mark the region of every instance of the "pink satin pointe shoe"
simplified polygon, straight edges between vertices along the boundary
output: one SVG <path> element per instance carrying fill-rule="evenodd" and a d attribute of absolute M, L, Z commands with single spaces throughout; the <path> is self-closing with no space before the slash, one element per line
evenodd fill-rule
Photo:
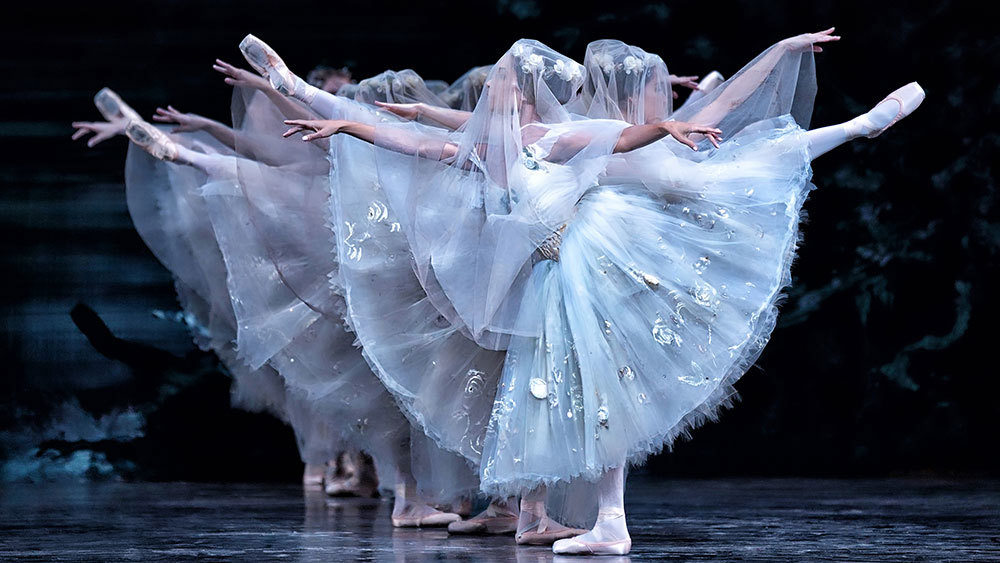
<path fill-rule="evenodd" d="M 135 144 L 157 159 L 170 162 L 176 160 L 178 153 L 177 145 L 164 133 L 152 125 L 140 119 L 130 121 L 125 130 L 127 137 Z"/>
<path fill-rule="evenodd" d="M 296 77 L 287 67 L 277 53 L 265 43 L 249 33 L 241 42 L 239 47 L 248 63 L 259 73 L 267 79 L 275 90 L 287 96 L 293 95 L 296 87 Z"/>
<path fill-rule="evenodd" d="M 625 524 L 625 511 L 618 509 L 611 508 L 600 510 L 594 530 L 580 536 L 559 540 L 553 544 L 553 553 L 567 555 L 625 555 L 629 553 L 631 548 L 631 540 Z"/>
<path fill-rule="evenodd" d="M 869 138 L 875 138 L 897 122 L 910 114 L 921 104 L 925 97 L 925 93 L 921 86 L 916 82 L 912 82 L 889 94 L 881 101 L 875 107 L 888 100 L 895 100 L 900 106 L 896 115 L 888 124 L 881 128 L 877 129 L 872 126 L 873 131 L 869 132 L 865 136 Z"/>
<path fill-rule="evenodd" d="M 541 520 L 536 520 L 522 532 L 518 533 L 515 537 L 516 543 L 520 545 L 551 545 L 558 540 L 569 538 L 586 533 L 586 530 L 567 528 L 545 529 L 541 527 Z"/>
<path fill-rule="evenodd" d="M 630 538 L 621 540 L 602 542 L 585 542 L 574 537 L 556 541 L 553 545 L 553 553 L 564 555 L 625 555 L 630 552 L 631 544 Z"/>
<path fill-rule="evenodd" d="M 103 88 L 95 95 L 94 100 L 95 105 L 104 118 L 110 122 L 125 119 L 129 121 L 141 119 L 137 113 L 120 98 L 114 91 L 109 88 Z"/>
<path fill-rule="evenodd" d="M 713 70 L 704 78 L 699 82 L 697 90 L 705 94 L 709 93 L 723 83 L 725 80 L 722 74 Z"/>
<path fill-rule="evenodd" d="M 453 534 L 476 535 L 506 535 L 516 533 L 519 516 L 511 512 L 500 512 L 490 505 L 486 510 L 468 520 L 453 522 L 448 525 L 448 533 Z"/>
<path fill-rule="evenodd" d="M 391 517 L 393 527 L 401 528 L 406 527 L 442 527 L 447 526 L 453 522 L 461 521 L 461 517 L 457 514 L 433 510 L 433 512 L 422 514 L 393 516 Z"/>

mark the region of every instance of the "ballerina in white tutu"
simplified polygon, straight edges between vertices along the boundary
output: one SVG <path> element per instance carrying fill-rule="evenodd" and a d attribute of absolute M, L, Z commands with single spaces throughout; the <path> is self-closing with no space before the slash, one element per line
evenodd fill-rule
<path fill-rule="evenodd" d="M 322 312 L 337 310 L 336 296 L 331 295 L 325 270 L 320 277 L 321 289 L 294 284 L 304 276 L 292 266 L 288 246 L 275 253 L 274 243 L 287 243 L 303 233 L 299 230 L 261 231 L 255 228 L 271 226 L 256 208 L 268 194 L 263 182 L 282 178 L 284 190 L 295 185 L 302 200 L 286 199 L 282 203 L 308 204 L 312 178 L 326 179 L 325 167 L 315 174 L 286 152 L 267 151 L 268 160 L 282 159 L 289 170 L 283 172 L 244 158 L 187 147 L 146 123 L 133 116 L 125 130 L 148 152 L 159 159 L 185 165 L 167 165 L 135 151 L 130 155 L 129 194 L 137 227 L 160 258 L 181 281 L 189 271 L 198 279 L 191 285 L 217 287 L 214 310 L 224 311 L 227 321 L 213 327 L 214 348 L 237 370 L 278 371 L 297 401 L 285 403 L 278 413 L 295 427 L 306 462 L 320 463 L 348 445 L 372 452 L 384 484 L 397 483 L 393 522 L 397 526 L 446 525 L 459 517 L 432 509 L 420 497 L 449 503 L 475 486 L 474 477 L 460 459 L 437 448 L 419 434 L 410 434 L 410 425 L 395 408 L 388 394 L 376 381 L 342 325 L 340 316 Z M 316 456 L 300 431 L 312 429 L 311 421 L 320 421 L 325 432 L 314 435 L 325 448 Z M 191 262 L 185 250 L 170 252 L 188 240 L 204 258 Z M 194 212 L 177 212 L 176 200 L 183 200 Z M 280 382 L 269 394 L 284 397 L 285 390 Z M 257 153 L 268 148 L 257 143 L 253 148 Z M 317 227 L 325 231 L 325 214 Z M 297 209 L 287 205 L 281 209 L 286 213 Z M 239 146 L 242 130 L 233 136 Z M 213 265 L 211 271 L 203 270 L 205 262 Z M 410 465 L 411 451 L 417 461 Z"/>
<path fill-rule="evenodd" d="M 499 497 L 580 478 L 598 481 L 601 510 L 593 531 L 555 544 L 556 553 L 627 553 L 630 547 L 623 509 L 623 470 L 710 419 L 732 400 L 734 382 L 758 356 L 771 332 L 795 254 L 802 204 L 811 188 L 810 160 L 853 138 L 875 136 L 918 107 L 924 92 L 914 83 L 897 90 L 869 112 L 842 124 L 806 132 L 793 118 L 811 110 L 811 53 L 823 42 L 837 40 L 830 30 L 789 39 L 767 51 L 716 90 L 672 118 L 689 120 L 634 125 L 612 120 L 571 121 L 559 111 L 574 89 L 575 64 L 535 42 L 519 41 L 492 69 L 485 94 L 462 130 L 447 136 L 419 125 L 369 124 L 347 121 L 291 121 L 292 132 L 307 132 L 306 141 L 344 133 L 378 146 L 379 179 L 408 230 L 416 263 L 425 262 L 468 333 L 484 346 L 508 349 L 481 465 L 482 489 Z M 728 133 L 720 145 L 718 124 Z M 772 116 L 776 106 L 791 114 Z"/>

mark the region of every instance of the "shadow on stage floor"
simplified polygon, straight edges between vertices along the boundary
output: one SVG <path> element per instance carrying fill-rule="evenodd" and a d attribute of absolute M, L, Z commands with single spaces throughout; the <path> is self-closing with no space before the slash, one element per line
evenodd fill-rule
<path fill-rule="evenodd" d="M 389 523 L 390 502 L 386 500 L 332 499 L 288 485 L 159 483 L 7 485 L 0 494 L 0 559 L 79 561 L 277 560 L 288 561 L 506 561 L 529 562 L 582 560 L 554 557 L 547 547 L 516 547 L 509 537 L 449 537 L 444 529 L 394 530 Z M 601 561 L 660 560 L 787 561 L 822 560 L 863 561 L 995 561 L 1000 559 L 1000 481 L 918 479 L 853 480 L 777 479 L 654 480 L 638 477 L 630 483 L 627 501 L 634 548 L 630 558 L 594 558 Z"/>

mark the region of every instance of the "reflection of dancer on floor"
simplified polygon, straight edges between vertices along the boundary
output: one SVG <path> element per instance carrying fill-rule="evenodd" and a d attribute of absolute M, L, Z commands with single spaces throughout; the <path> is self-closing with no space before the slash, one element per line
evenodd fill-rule
<path fill-rule="evenodd" d="M 822 50 L 815 44 L 837 40 L 831 29 L 817 34 L 805 34 L 782 42 L 781 47 L 758 59 L 756 63 L 743 71 L 708 104 L 694 108 L 695 112 L 691 119 L 696 125 L 669 121 L 647 125 L 633 125 L 622 129 L 612 152 L 616 154 L 628 153 L 636 149 L 648 146 L 669 135 L 680 142 L 696 149 L 695 143 L 687 137 L 704 134 L 718 150 L 719 132 L 711 126 L 723 122 L 732 110 L 744 104 L 752 92 L 763 86 L 768 75 L 786 53 Z M 802 132 L 786 125 L 773 133 L 789 139 L 789 146 L 794 146 L 796 135 L 802 135 L 802 146 L 807 162 L 848 141 L 862 137 L 875 137 L 900 119 L 908 115 L 923 101 L 924 93 L 917 83 L 911 83 L 893 92 L 869 111 L 845 123 Z M 574 538 L 558 541 L 553 548 L 558 553 L 597 553 L 620 554 L 629 552 L 631 542 L 625 524 L 623 499 L 625 458 L 608 464 L 598 483 L 600 510 L 597 523 L 591 531 Z M 521 138 L 515 142 L 529 148 L 527 152 L 534 160 L 525 161 L 529 170 L 557 171 L 561 163 L 570 161 L 579 149 L 579 137 L 549 141 L 546 150 L 538 150 L 539 133 L 534 133 L 529 125 L 551 131 L 551 125 L 534 122 L 536 114 L 532 110 L 533 99 L 519 88 L 504 93 L 500 88 L 507 85 L 499 81 L 490 84 L 485 103 L 497 106 L 521 108 Z M 322 139 L 337 134 L 346 134 L 373 144 L 380 143 L 375 126 L 343 120 L 291 120 L 289 134 L 304 132 L 306 140 Z M 462 144 L 444 142 L 436 151 L 429 150 L 427 145 L 440 142 L 437 137 L 428 137 L 397 135 L 386 147 L 397 152 L 423 158 L 430 154 L 442 160 L 462 164 Z M 778 157 L 768 153 L 768 144 L 749 142 L 742 152 L 740 147 L 724 147 L 720 150 L 731 150 L 733 158 L 758 159 Z M 567 264 L 565 273 L 557 271 L 561 266 L 558 247 L 560 238 L 556 237 L 554 241 L 555 250 L 548 251 L 552 261 L 541 275 L 547 279 L 576 275 Z M 527 73 L 537 61 L 520 65 L 511 64 L 500 70 L 518 75 L 517 86 L 521 87 L 544 80 L 536 76 L 532 79 L 521 78 L 521 73 Z M 570 322 L 564 333 L 546 336 L 568 338 L 567 330 L 576 337 L 585 337 L 577 345 L 589 342 L 586 328 L 564 319 L 562 323 Z M 592 216 L 581 210 L 576 220 L 570 224 L 570 233 L 579 233 L 588 231 L 586 221 Z M 658 324 L 654 324 L 654 338 L 678 344 L 682 341 L 664 326 L 657 331 Z M 587 234 L 577 234 L 575 238 L 570 237 L 562 250 L 563 255 L 578 252 L 587 248 L 576 249 L 578 241 Z M 666 277 L 646 274 L 639 277 L 649 288 L 655 290 Z M 508 366 L 505 378 L 513 389 L 517 384 L 526 385 L 524 379 L 515 379 L 517 368 Z M 607 428 L 608 410 L 603 406 L 596 414 L 595 419 L 600 427 Z M 594 382 L 584 387 L 596 388 L 610 396 L 619 388 Z M 569 312 L 571 318 L 581 312 L 573 307 L 576 301 L 569 301 L 564 305 L 554 305 L 560 310 Z M 502 105 L 494 96 L 517 95 L 516 104 Z M 502 457 L 509 454 L 503 450 L 513 443 L 499 444 L 500 449 L 492 453 Z M 519 177 L 512 171 L 504 177 L 511 183 Z M 614 334 L 614 330 L 623 330 L 607 323 L 607 334 Z M 798 176 L 800 184 L 806 182 L 807 175 L 804 171 Z M 484 150 L 483 145 L 470 144 L 474 152 Z M 597 287 L 588 280 L 580 280 L 584 287 Z M 617 404 L 629 404 L 630 398 L 622 397 Z M 525 425 L 517 419 L 508 422 L 512 425 Z M 736 173 L 724 167 L 719 167 L 723 173 Z M 747 164 L 757 166 L 758 160 L 747 160 Z M 498 393 L 497 404 L 503 404 L 503 398 Z M 588 349 L 589 354 L 597 354 L 599 349 Z M 639 402 L 645 404 L 644 395 L 640 393 Z M 624 417 L 628 414 L 619 412 L 612 416 Z M 594 303 L 595 308 L 601 305 L 599 297 Z M 530 377 L 533 388 L 535 379 L 543 375 Z M 626 375 L 634 374 L 634 368 L 630 367 Z M 624 277 L 622 283 L 631 283 L 630 278 Z M 525 396 L 512 394 L 512 398 L 520 399 Z M 528 189 L 522 187 L 521 193 L 531 193 Z M 725 334 L 717 334 L 715 338 L 726 338 Z M 702 299 L 705 295 L 695 294 L 696 299 Z M 522 510 L 528 508 L 522 500 Z M 525 60 L 515 53 L 514 58 Z M 536 175 L 528 177 L 545 179 Z M 612 234 L 605 231 L 603 237 Z M 761 165 L 770 164 L 760 160 Z M 543 140 L 548 133 L 541 134 Z"/>

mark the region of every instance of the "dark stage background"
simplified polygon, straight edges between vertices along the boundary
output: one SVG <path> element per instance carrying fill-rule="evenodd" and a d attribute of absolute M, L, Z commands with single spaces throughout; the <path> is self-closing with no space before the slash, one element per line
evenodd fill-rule
<path fill-rule="evenodd" d="M 349 65 L 358 80 L 388 68 L 412 68 L 427 79 L 453 80 L 470 67 L 494 62 L 517 37 L 533 37 L 581 61 L 588 41 L 615 37 L 661 55 L 676 74 L 732 73 L 777 39 L 835 25 L 843 40 L 817 55 L 819 89 L 813 125 L 837 124 L 871 107 L 896 87 L 917 79 L 928 93 L 920 110 L 877 140 L 853 143 L 817 160 L 800 257 L 778 327 L 756 366 L 737 384 L 744 400 L 722 418 L 649 463 L 645 471 L 665 475 L 799 475 L 998 474 L 997 369 L 992 362 L 1000 227 L 993 163 L 997 150 L 998 45 L 993 18 L 964 10 L 964 2 L 602 2 L 428 2 L 403 8 L 382 2 L 169 1 L 144 3 L 110 1 L 99 3 L 19 3 L 5 8 L 0 163 L 0 244 L 3 248 L 0 428 L 3 479 L 116 478 L 212 480 L 295 480 L 301 471 L 291 431 L 272 418 L 229 408 L 228 382 L 212 357 L 197 353 L 179 322 L 169 273 L 152 257 L 130 225 L 122 190 L 125 140 L 118 138 L 91 150 L 70 140 L 70 121 L 100 118 L 90 99 L 101 86 L 111 86 L 146 117 L 166 103 L 228 122 L 230 90 L 210 67 L 215 56 L 244 66 L 236 45 L 247 31 L 267 40 L 301 74 L 317 64 Z M 115 335 L 101 332 L 100 317 Z"/>

